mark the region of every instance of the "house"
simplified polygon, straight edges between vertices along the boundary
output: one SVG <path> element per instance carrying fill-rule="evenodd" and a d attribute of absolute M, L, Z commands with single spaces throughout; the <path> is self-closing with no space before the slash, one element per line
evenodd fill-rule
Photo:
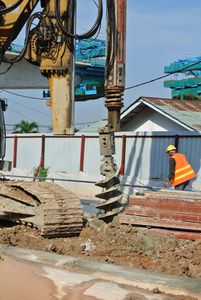
<path fill-rule="evenodd" d="M 121 131 L 131 131 L 129 132 L 138 131 L 201 131 L 201 101 L 191 100 L 184 100 L 172 99 L 149 97 L 140 97 L 121 113 Z M 108 121 L 104 120 L 94 124 L 84 129 L 80 130 L 80 132 L 97 132 L 97 129 L 106 125 Z"/>
<path fill-rule="evenodd" d="M 201 130 L 201 101 L 191 100 L 165 99 L 167 98 L 140 97 L 124 111 L 121 114 L 121 131 L 187 131 L 197 131 Z"/>

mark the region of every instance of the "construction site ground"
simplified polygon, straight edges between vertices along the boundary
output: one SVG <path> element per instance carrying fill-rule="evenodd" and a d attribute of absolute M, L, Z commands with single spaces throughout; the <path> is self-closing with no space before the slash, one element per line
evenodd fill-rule
<path fill-rule="evenodd" d="M 24 299 L 35 300 L 52 300 L 56 299 L 61 300 L 141 300 L 177 300 L 181 299 L 190 300 L 201 299 L 201 289 L 200 280 L 191 278 L 168 275 L 164 273 L 116 265 L 85 258 L 77 258 L 70 256 L 56 254 L 4 245 L 0 245 L 0 300 L 20 300 Z"/>
<path fill-rule="evenodd" d="M 187 240 L 179 239 L 173 236 L 161 233 L 154 233 L 147 231 L 140 231 L 133 227 L 128 225 L 120 225 L 118 217 L 115 217 L 112 223 L 106 224 L 92 215 L 85 214 L 84 222 L 84 226 L 79 236 L 66 238 L 55 238 L 49 239 L 41 237 L 38 229 L 23 225 L 14 225 L 1 223 L 0 230 L 0 244 L 3 244 L 22 248 L 38 250 L 68 256 L 72 256 L 76 258 L 84 258 L 86 261 L 91 259 L 113 265 L 126 266 L 126 267 L 157 271 L 164 274 L 175 275 L 185 278 L 200 280 L 201 287 L 201 240 Z M 175 299 L 197 299 L 183 296 Z"/>

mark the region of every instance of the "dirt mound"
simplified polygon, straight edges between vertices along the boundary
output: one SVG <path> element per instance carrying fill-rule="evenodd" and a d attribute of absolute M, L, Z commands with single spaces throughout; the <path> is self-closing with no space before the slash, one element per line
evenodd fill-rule
<path fill-rule="evenodd" d="M 83 257 L 113 264 L 158 271 L 174 275 L 185 276 L 193 278 L 201 279 L 201 240 L 192 241 L 188 240 L 183 240 L 165 234 L 137 231 L 134 227 L 125 225 L 120 225 L 117 217 L 111 224 L 105 224 L 104 222 L 90 216 L 90 218 L 85 219 L 85 225 L 79 236 L 68 238 L 56 238 L 48 239 L 40 236 L 40 231 L 35 228 L 27 227 L 23 225 L 11 226 L 0 226 L 0 243 L 25 248 L 50 252 L 77 257 Z"/>

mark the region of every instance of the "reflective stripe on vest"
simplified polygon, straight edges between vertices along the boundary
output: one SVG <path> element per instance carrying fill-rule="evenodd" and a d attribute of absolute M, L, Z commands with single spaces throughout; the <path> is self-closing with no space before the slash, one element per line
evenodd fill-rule
<path fill-rule="evenodd" d="M 175 173 L 171 180 L 172 187 L 187 181 L 195 177 L 196 177 L 196 175 L 193 170 L 192 168 L 186 159 L 185 155 L 177 153 L 172 156 L 172 157 L 175 161 Z"/>

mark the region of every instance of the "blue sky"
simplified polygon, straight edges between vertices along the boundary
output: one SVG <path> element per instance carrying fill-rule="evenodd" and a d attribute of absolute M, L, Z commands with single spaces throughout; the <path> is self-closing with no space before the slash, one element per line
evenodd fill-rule
<path fill-rule="evenodd" d="M 163 0 L 127 0 L 127 39 L 126 62 L 126 88 L 155 78 L 164 75 L 164 67 L 181 58 L 197 56 L 201 56 L 201 28 L 200 24 L 201 6 L 201 2 L 197 0 L 190 1 L 184 0 L 171 0 L 167 1 Z M 2 92 L 1 96 L 7 98 L 9 107 L 5 115 L 7 124 L 14 124 L 26 118 L 28 121 L 34 120 L 40 124 L 47 125 L 51 125 L 51 115 L 50 108 L 46 107 L 42 101 L 35 101 L 15 96 Z M 75 104 L 75 127 L 80 128 L 90 123 L 107 117 L 107 110 L 104 106 L 104 98 L 99 100 L 84 102 Z M 124 109 L 141 96 L 163 97 L 171 98 L 171 90 L 163 87 L 163 79 L 155 82 L 136 88 L 125 91 L 124 100 Z M 77 0 L 78 9 L 77 16 L 77 29 L 78 33 L 82 33 L 90 28 L 94 23 L 96 16 L 96 8 L 92 0 Z M 14 91 L 20 94 L 29 95 L 38 97 L 42 97 L 42 91 Z M 106 1 L 103 0 L 104 8 L 104 17 L 99 38 L 105 39 L 105 8 Z M 23 32 L 17 40 L 20 45 L 23 41 Z"/>

